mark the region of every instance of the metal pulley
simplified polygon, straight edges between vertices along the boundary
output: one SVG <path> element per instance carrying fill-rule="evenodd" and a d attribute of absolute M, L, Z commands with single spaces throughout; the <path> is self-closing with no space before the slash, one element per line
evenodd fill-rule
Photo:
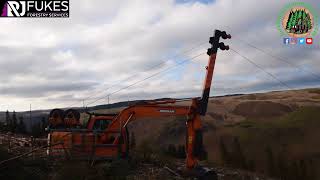
<path fill-rule="evenodd" d="M 208 49 L 207 54 L 210 56 L 215 53 L 217 53 L 218 48 L 219 49 L 224 50 L 229 50 L 229 46 L 224 44 L 223 42 L 219 42 L 220 40 L 220 36 L 223 39 L 231 39 L 231 35 L 226 33 L 225 31 L 215 30 L 214 36 L 212 37 L 210 37 L 209 42 L 212 46 L 212 47 Z"/>

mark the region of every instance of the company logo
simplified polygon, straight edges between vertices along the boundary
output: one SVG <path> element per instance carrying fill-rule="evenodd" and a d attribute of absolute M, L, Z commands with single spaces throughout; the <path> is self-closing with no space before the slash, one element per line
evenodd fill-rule
<path fill-rule="evenodd" d="M 316 36 L 319 27 L 318 22 L 318 16 L 317 12 L 313 7 L 313 6 L 307 3 L 303 2 L 293 2 L 295 3 L 290 3 L 288 4 L 284 7 L 279 15 L 277 22 L 277 27 L 281 35 L 282 36 L 297 37 Z"/>
<path fill-rule="evenodd" d="M 159 112 L 162 113 L 175 113 L 175 110 L 174 110 L 160 109 Z"/>
<path fill-rule="evenodd" d="M 284 44 L 288 45 L 290 42 L 290 38 L 284 38 L 283 41 Z"/>
<path fill-rule="evenodd" d="M 306 38 L 306 44 L 310 44 L 309 45 L 313 44 L 313 38 Z"/>
<path fill-rule="evenodd" d="M 298 43 L 302 45 L 305 44 L 305 38 L 298 38 Z"/>
<path fill-rule="evenodd" d="M 20 1 L 14 0 L 7 0 L 9 1 L 4 1 L 0 3 L 0 11 L 1 17 L 22 17 L 53 18 L 65 18 L 69 17 L 69 0 L 18 0 Z"/>

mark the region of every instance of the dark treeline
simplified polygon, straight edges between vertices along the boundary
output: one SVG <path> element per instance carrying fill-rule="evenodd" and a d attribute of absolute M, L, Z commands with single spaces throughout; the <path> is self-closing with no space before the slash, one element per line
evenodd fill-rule
<path fill-rule="evenodd" d="M 44 117 L 42 117 L 41 122 L 37 122 L 32 124 L 31 127 L 32 128 L 28 131 L 24 118 L 24 116 L 19 116 L 14 110 L 11 114 L 9 111 L 6 111 L 5 116 L 5 122 L 0 123 L 0 131 L 5 132 L 9 132 L 17 134 L 24 134 L 31 135 L 35 137 L 39 137 L 45 135 L 45 128 L 47 125 L 46 118 Z"/>

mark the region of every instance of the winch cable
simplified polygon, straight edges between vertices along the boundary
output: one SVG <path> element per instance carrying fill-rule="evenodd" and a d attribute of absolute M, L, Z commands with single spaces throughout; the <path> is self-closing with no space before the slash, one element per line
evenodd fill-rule
<path fill-rule="evenodd" d="M 291 62 L 287 60 L 289 58 L 284 58 L 273 54 L 254 45 L 253 44 L 236 37 L 239 41 L 240 42 L 249 46 L 269 56 L 273 58 L 271 59 L 275 59 L 274 60 L 283 62 L 295 68 L 300 71 L 307 73 L 311 75 L 318 80 L 320 80 L 320 76 L 312 71 L 310 70 L 303 69 L 302 67 Z"/>
<path fill-rule="evenodd" d="M 278 82 L 285 87 L 290 90 L 292 90 L 292 88 L 284 82 L 271 73 L 267 71 L 261 66 L 254 62 L 254 61 L 243 55 L 234 49 L 232 48 L 229 49 L 243 58 L 243 59 L 247 61 L 251 64 L 255 66 L 257 68 L 264 72 L 264 73 L 268 75 Z"/>
<path fill-rule="evenodd" d="M 90 99 L 93 99 L 97 98 L 97 94 L 100 94 L 107 91 L 108 90 L 121 84 L 135 77 L 141 73 L 142 72 L 137 72 L 124 79 L 116 82 L 112 84 L 106 88 L 98 92 L 93 94 L 90 96 L 76 100 L 76 102 L 69 105 L 65 108 L 70 108 L 78 104 L 78 103 L 82 101 L 86 101 Z M 149 67 L 145 72 L 147 72 L 163 65 L 167 63 L 173 59 L 183 55 L 185 55 L 195 50 L 208 43 L 209 42 L 201 42 L 191 48 L 176 54 L 168 58 L 163 59 L 160 63 L 154 65 Z"/>
<path fill-rule="evenodd" d="M 113 95 L 119 92 L 129 88 L 133 86 L 143 82 L 156 76 L 173 69 L 186 63 L 191 61 L 200 56 L 205 54 L 206 53 L 201 53 L 197 55 L 190 58 L 184 60 L 172 66 L 170 66 L 167 68 L 151 75 L 147 77 L 126 86 L 110 93 L 102 97 L 98 98 L 95 100 L 86 104 L 86 106 L 88 106 L 101 100 L 106 98 L 108 96 Z"/>

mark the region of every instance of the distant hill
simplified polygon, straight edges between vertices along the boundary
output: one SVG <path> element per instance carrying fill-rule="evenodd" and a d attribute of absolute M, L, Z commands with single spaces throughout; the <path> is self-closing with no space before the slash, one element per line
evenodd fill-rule
<path fill-rule="evenodd" d="M 301 177 L 308 179 L 320 179 L 320 146 L 318 142 L 320 137 L 320 89 L 305 89 L 303 90 L 282 91 L 219 97 L 210 98 L 207 115 L 203 118 L 204 134 L 204 142 L 208 155 L 209 162 L 216 164 L 252 170 L 273 176 L 284 176 L 290 179 L 295 179 L 290 176 Z M 185 143 L 185 124 L 186 118 L 181 117 L 179 118 L 161 118 L 157 120 L 148 118 L 131 123 L 129 131 L 134 132 L 137 143 L 138 144 L 147 140 L 155 146 L 167 147 L 169 144 L 182 145 Z M 183 102 L 184 106 L 191 102 Z M 222 142 L 225 148 L 220 147 Z M 226 149 L 223 153 L 221 149 Z"/>
<path fill-rule="evenodd" d="M 209 101 L 207 115 L 202 119 L 204 132 L 204 142 L 208 157 L 207 163 L 212 163 L 217 165 L 250 170 L 276 177 L 286 177 L 283 179 L 320 179 L 320 146 L 318 142 L 320 137 L 320 89 L 307 89 L 248 94 L 237 94 L 215 97 L 211 97 Z M 151 144 L 153 148 L 166 148 L 171 144 L 177 145 L 185 145 L 185 125 L 186 117 L 172 117 L 168 118 L 149 118 L 137 119 L 129 124 L 129 132 L 134 133 L 137 146 L 144 143 Z M 102 113 L 115 113 L 130 105 L 143 103 L 144 99 L 134 101 L 122 102 L 106 105 L 101 105 L 90 107 L 86 110 Z M 32 120 L 29 119 L 29 112 L 17 112 L 17 117 L 22 116 L 28 127 L 33 123 L 39 123 L 43 118 L 47 119 L 50 110 L 41 110 L 37 111 L 32 111 Z M 176 102 L 177 105 L 190 105 L 191 101 Z M 5 112 L 0 112 L 0 120 L 4 121 L 5 116 Z M 83 112 L 83 108 L 75 108 L 78 109 Z M 167 99 L 157 99 L 160 100 L 169 100 Z"/>
<path fill-rule="evenodd" d="M 266 112 L 268 109 L 264 108 L 268 106 L 275 110 L 269 110 L 276 114 L 280 113 L 282 112 L 275 112 L 279 106 L 286 109 L 285 113 L 287 112 L 289 107 L 286 108 L 287 105 L 292 106 L 295 104 L 311 103 L 313 98 L 308 96 L 304 96 L 306 92 L 312 91 L 317 92 L 318 89 L 304 89 L 306 90 L 286 91 L 278 91 L 266 93 L 250 94 L 233 94 L 221 96 L 216 96 L 210 97 L 207 116 L 206 115 L 205 119 L 212 118 L 218 122 L 225 121 L 237 121 L 243 119 L 246 115 L 246 109 L 251 109 L 251 107 L 255 107 L 255 113 L 259 115 L 259 111 L 269 114 L 272 112 Z M 112 112 L 119 111 L 125 107 L 136 104 L 142 103 L 148 100 L 135 100 L 133 101 L 128 101 L 120 102 L 109 104 L 105 104 L 89 107 L 85 111 L 104 112 Z M 32 124 L 39 123 L 43 119 L 47 120 L 49 112 L 52 110 L 50 109 L 43 110 L 35 110 L 31 112 L 31 120 L 30 117 L 30 111 L 16 112 L 18 118 L 22 117 L 28 128 L 30 128 Z M 5 122 L 5 111 L 0 111 L 0 122 Z M 282 101 L 282 104 L 285 102 L 285 106 L 280 104 L 276 102 L 285 97 L 290 96 L 290 98 L 288 98 L 284 101 Z M 81 107 L 73 107 L 73 109 L 78 109 L 81 113 L 85 110 Z M 190 104 L 190 101 L 176 103 L 179 104 Z M 169 100 L 172 98 L 161 98 L 156 100 Z M 301 99 L 296 102 L 295 101 L 301 94 Z M 245 101 L 258 101 L 260 102 L 247 102 Z M 262 102 L 262 100 L 268 100 L 268 102 Z M 12 112 L 9 113 L 12 115 Z M 241 102 L 240 104 L 237 102 Z M 293 101 L 290 103 L 288 102 Z"/>

